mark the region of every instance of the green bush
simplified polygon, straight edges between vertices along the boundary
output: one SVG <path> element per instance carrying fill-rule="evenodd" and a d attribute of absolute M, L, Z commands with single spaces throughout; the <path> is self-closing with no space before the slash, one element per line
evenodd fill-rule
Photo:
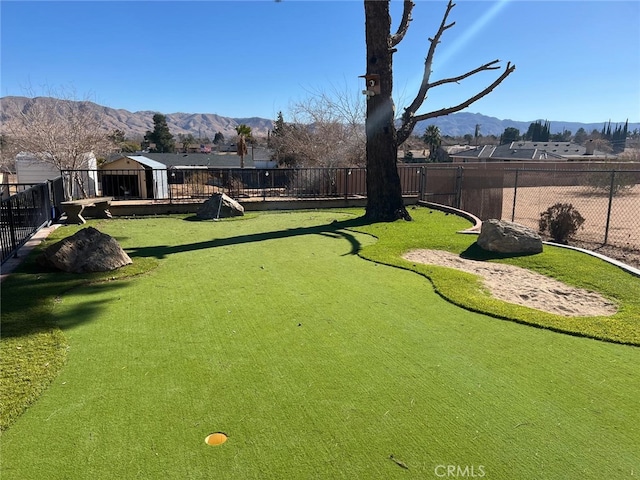
<path fill-rule="evenodd" d="M 562 203 L 557 203 L 541 213 L 541 217 L 539 221 L 539 230 L 541 234 L 548 232 L 551 237 L 556 243 L 567 244 L 569 239 L 573 236 L 582 225 L 585 220 L 579 212 L 574 208 L 572 204 Z"/>

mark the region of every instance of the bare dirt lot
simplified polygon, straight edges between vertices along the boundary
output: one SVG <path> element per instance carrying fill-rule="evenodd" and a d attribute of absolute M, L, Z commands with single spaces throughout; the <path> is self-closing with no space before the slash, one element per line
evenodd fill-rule
<path fill-rule="evenodd" d="M 640 185 L 636 185 L 613 197 L 610 216 L 607 220 L 609 198 L 606 193 L 599 193 L 590 187 L 574 186 L 521 187 L 517 189 L 516 197 L 514 221 L 537 230 L 541 213 L 556 203 L 570 203 L 586 220 L 570 244 L 576 246 L 599 252 L 633 266 L 640 268 Z M 503 206 L 503 219 L 512 221 L 514 189 L 504 189 Z M 605 234 L 608 221 L 609 229 L 605 244 Z"/>

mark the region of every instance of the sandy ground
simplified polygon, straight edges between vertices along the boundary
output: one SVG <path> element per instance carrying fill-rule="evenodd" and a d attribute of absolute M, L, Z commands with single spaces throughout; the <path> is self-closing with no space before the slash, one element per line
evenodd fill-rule
<path fill-rule="evenodd" d="M 616 313 L 617 309 L 614 303 L 599 294 L 569 286 L 549 277 L 521 268 L 509 265 L 466 259 L 449 252 L 423 249 L 411 251 L 403 256 L 407 260 L 418 263 L 429 264 L 458 269 L 470 273 L 481 276 L 485 285 L 494 297 L 512 303 L 564 316 L 608 316 Z"/>
<path fill-rule="evenodd" d="M 575 236 L 575 241 L 591 242 L 603 244 L 607 222 L 608 195 L 595 193 L 587 187 L 556 187 L 518 187 L 514 221 L 537 230 L 541 213 L 555 203 L 571 203 L 586 220 Z M 640 206 L 640 183 L 613 198 L 607 242 L 613 246 L 620 248 L 640 251 L 640 216 L 638 215 Z M 513 213 L 513 188 L 504 189 L 502 218 L 510 221 Z"/>

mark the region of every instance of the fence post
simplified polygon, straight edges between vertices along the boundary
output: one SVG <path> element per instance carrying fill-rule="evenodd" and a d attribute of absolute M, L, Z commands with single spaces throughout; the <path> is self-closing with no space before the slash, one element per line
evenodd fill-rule
<path fill-rule="evenodd" d="M 612 202 L 614 190 L 615 180 L 615 175 L 616 171 L 612 169 L 611 174 L 610 187 L 607 214 L 605 230 L 604 244 L 606 245 L 608 241 L 608 235 L 610 224 L 610 219 L 612 206 Z"/>
<path fill-rule="evenodd" d="M 517 193 L 518 181 L 519 169 L 516 169 L 515 172 L 514 188 L 513 201 L 512 211 L 511 222 L 515 222 L 515 215 L 516 203 Z"/>
<path fill-rule="evenodd" d="M 344 193 L 344 199 L 348 201 L 348 184 L 349 184 L 348 180 L 350 173 L 349 168 L 345 166 L 344 171 Z"/>
<path fill-rule="evenodd" d="M 270 175 L 268 170 L 265 170 L 263 175 L 259 175 L 262 177 L 263 177 L 263 201 L 266 201 L 266 196 L 267 182 L 269 175 Z"/>
<path fill-rule="evenodd" d="M 15 226 L 13 216 L 13 209 L 11 199 L 7 200 L 7 213 L 10 233 L 12 250 L 14 251 L 13 257 L 16 258 L 18 257 L 18 253 L 15 232 Z"/>
<path fill-rule="evenodd" d="M 419 195 L 419 200 L 422 201 L 424 200 L 423 196 L 424 196 L 425 181 L 425 177 L 426 171 L 424 166 L 420 166 L 420 174 Z"/>
<path fill-rule="evenodd" d="M 45 206 L 46 214 L 48 225 L 50 225 L 53 221 L 55 216 L 54 213 L 52 198 L 53 194 L 53 181 L 47 180 L 46 184 Z"/>
<path fill-rule="evenodd" d="M 458 209 L 460 208 L 461 202 L 462 185 L 463 177 L 463 167 L 459 166 L 457 169 L 456 176 L 455 203 L 454 207 Z"/>

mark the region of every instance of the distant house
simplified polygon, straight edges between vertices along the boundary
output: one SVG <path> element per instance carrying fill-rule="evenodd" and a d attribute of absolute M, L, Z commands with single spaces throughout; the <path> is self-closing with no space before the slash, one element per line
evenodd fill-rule
<path fill-rule="evenodd" d="M 43 161 L 32 153 L 22 152 L 15 157 L 17 183 L 22 184 L 37 184 L 58 178 L 62 175 L 62 171 L 52 163 Z M 93 152 L 88 152 L 84 157 L 82 170 L 74 173 L 73 178 L 73 188 L 69 193 L 75 198 L 81 198 L 85 196 L 94 196 L 97 191 L 98 184 L 97 171 L 97 160 Z"/>
<path fill-rule="evenodd" d="M 550 141 L 544 142 L 522 141 L 510 142 L 512 143 L 497 146 L 487 145 L 450 154 L 451 159 L 455 163 L 482 162 L 537 161 L 535 162 L 554 161 L 599 161 L 616 159 L 617 156 L 596 150 L 589 142 L 585 146 L 567 142 L 558 142 Z"/>
<path fill-rule="evenodd" d="M 235 145 L 229 145 L 221 146 L 218 152 L 213 150 L 206 152 L 208 145 L 204 145 L 204 151 L 196 151 L 172 153 L 149 153 L 145 152 L 139 154 L 156 161 L 168 167 L 174 167 L 180 169 L 187 169 L 191 167 L 230 168 L 240 168 L 240 156 L 236 154 L 236 149 Z M 272 151 L 267 148 L 258 146 L 254 147 L 250 145 L 244 159 L 244 168 L 273 168 L 276 163 L 269 163 L 271 160 Z"/>
<path fill-rule="evenodd" d="M 210 153 L 215 150 L 216 146 L 212 144 L 190 143 L 186 145 L 182 144 L 179 141 L 176 150 L 179 153 Z"/>
<path fill-rule="evenodd" d="M 429 151 L 424 149 L 407 149 L 399 148 L 397 152 L 397 158 L 399 162 L 408 163 L 425 163 L 428 161 Z"/>
<path fill-rule="evenodd" d="M 166 167 L 170 167 L 178 169 L 187 169 L 195 167 L 222 168 L 240 168 L 240 157 L 235 153 L 224 153 L 215 152 L 211 153 L 143 153 L 142 155 L 159 163 Z M 245 168 L 254 168 L 254 164 L 250 155 L 246 155 L 244 160 Z"/>

